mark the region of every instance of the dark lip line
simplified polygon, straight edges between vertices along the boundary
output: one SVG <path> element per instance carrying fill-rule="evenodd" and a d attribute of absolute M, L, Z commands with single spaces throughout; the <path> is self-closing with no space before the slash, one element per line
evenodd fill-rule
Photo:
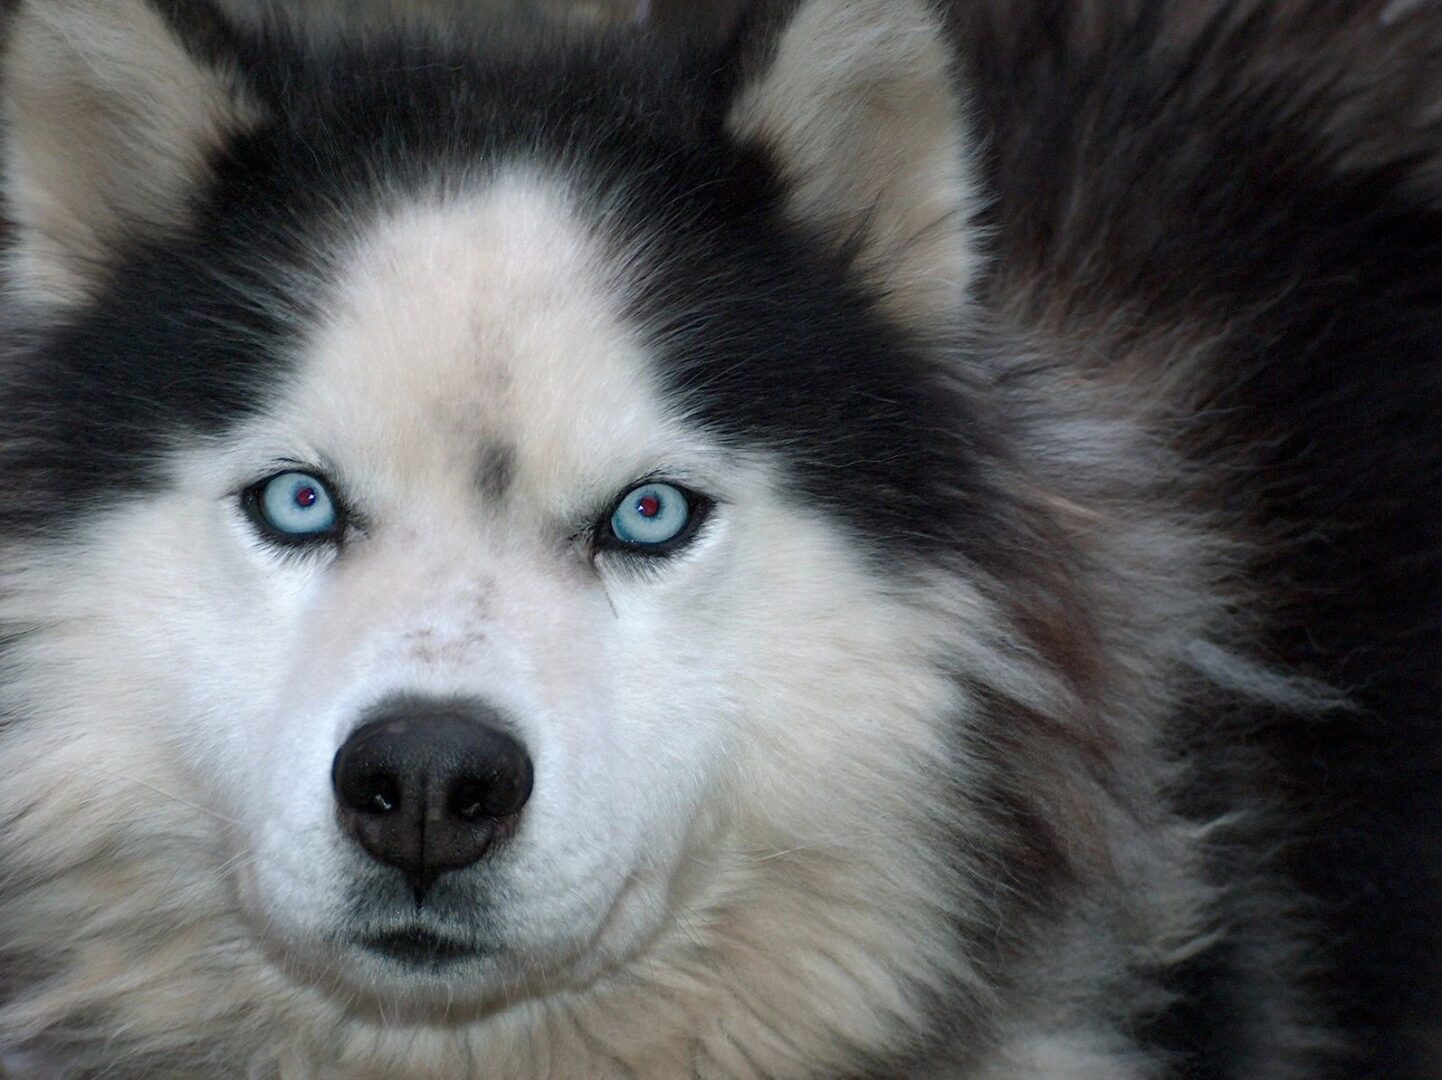
<path fill-rule="evenodd" d="M 482 954 L 482 950 L 474 946 L 421 927 L 410 927 L 379 933 L 368 934 L 354 940 L 366 950 L 384 956 L 393 961 L 411 966 L 439 966 L 476 958 Z"/>

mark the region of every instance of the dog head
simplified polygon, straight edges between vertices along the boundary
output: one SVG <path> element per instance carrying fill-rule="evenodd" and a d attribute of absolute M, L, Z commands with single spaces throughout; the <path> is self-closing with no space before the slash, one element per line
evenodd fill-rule
<path fill-rule="evenodd" d="M 15 329 L 3 385 L 5 710 L 0 946 L 35 990 L 10 1000 L 9 1038 L 97 1026 L 150 1046 L 278 1011 L 420 1024 L 504 1016 L 630 980 L 686 996 L 724 972 L 754 972 L 747 993 L 802 997 L 807 964 L 837 962 L 857 992 L 814 1024 L 865 1032 L 945 966 L 926 937 L 953 916 L 928 847 L 956 760 L 947 718 L 962 709 L 956 657 L 985 651 L 986 605 L 951 572 L 961 536 L 983 530 L 987 418 L 972 409 L 951 361 L 974 256 L 966 140 L 942 25 L 921 0 L 816 0 L 758 11 L 724 49 L 685 53 L 622 34 L 601 44 L 517 48 L 423 33 L 354 44 L 235 29 L 205 3 L 29 0 L 13 21 L 4 184 L 17 230 L 10 261 Z M 215 994 L 224 1014 L 182 1025 L 156 1003 L 178 985 Z M 49 936 L 60 919 L 75 929 L 62 949 Z M 887 919 L 843 914 L 873 901 Z"/>

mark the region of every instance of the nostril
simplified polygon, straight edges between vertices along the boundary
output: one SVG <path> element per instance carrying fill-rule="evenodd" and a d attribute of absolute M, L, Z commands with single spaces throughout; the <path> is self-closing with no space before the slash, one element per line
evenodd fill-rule
<path fill-rule="evenodd" d="M 478 771 L 464 774 L 453 781 L 446 791 L 445 809 L 448 815 L 469 823 L 507 818 L 517 814 L 529 799 L 532 786 L 532 768 L 528 757 L 512 742 L 487 746 L 487 752 L 492 758 L 491 767 L 482 774 Z"/>
<path fill-rule="evenodd" d="M 354 784 L 349 792 L 342 792 L 342 802 L 351 809 L 364 813 L 382 815 L 394 813 L 400 805 L 401 795 L 399 782 L 391 775 L 383 773 L 370 773 L 362 777 Z"/>
<path fill-rule="evenodd" d="M 459 784 L 452 788 L 447 801 L 447 812 L 465 822 L 477 822 L 483 818 L 493 816 L 488 813 L 486 807 L 488 793 L 481 784 L 473 782 Z"/>

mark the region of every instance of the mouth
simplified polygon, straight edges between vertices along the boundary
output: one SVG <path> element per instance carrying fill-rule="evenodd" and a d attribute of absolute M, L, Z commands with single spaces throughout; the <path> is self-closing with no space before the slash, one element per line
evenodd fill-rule
<path fill-rule="evenodd" d="M 364 937 L 358 943 L 364 948 L 395 963 L 414 968 L 438 968 L 457 964 L 480 957 L 483 953 L 477 946 L 454 938 L 447 937 L 422 927 L 414 926 Z"/>

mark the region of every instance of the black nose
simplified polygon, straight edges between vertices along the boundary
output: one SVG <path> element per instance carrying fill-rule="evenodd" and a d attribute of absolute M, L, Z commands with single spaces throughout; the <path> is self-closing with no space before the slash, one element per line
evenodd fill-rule
<path fill-rule="evenodd" d="M 478 701 L 406 698 L 388 701 L 371 714 L 371 719 L 351 735 L 334 758 L 332 779 L 342 826 L 371 856 L 406 873 L 419 902 L 442 873 L 470 866 L 485 856 L 499 835 L 509 830 L 532 792 L 533 764 L 521 744 L 500 729 L 499 714 Z"/>

